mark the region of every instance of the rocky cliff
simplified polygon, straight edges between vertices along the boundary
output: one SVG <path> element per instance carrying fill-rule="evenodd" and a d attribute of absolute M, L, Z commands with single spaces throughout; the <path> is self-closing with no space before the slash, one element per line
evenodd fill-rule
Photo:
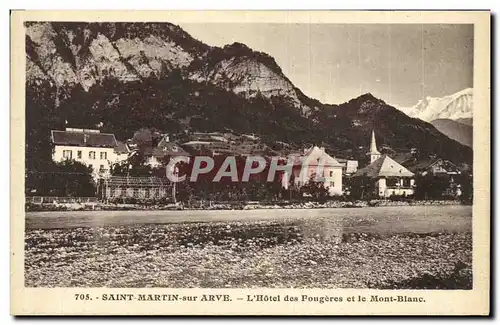
<path fill-rule="evenodd" d="M 360 159 L 365 156 L 371 130 L 375 128 L 380 144 L 395 152 L 413 148 L 454 161 L 472 161 L 472 150 L 445 137 L 430 124 L 407 116 L 379 99 L 367 94 L 340 105 L 326 105 L 303 94 L 283 73 L 272 57 L 264 53 L 254 51 L 243 44 L 235 43 L 222 48 L 209 46 L 193 38 L 174 24 L 134 23 L 43 23 L 33 22 L 26 24 L 27 90 L 27 141 L 36 158 L 49 155 L 38 153 L 44 145 L 39 145 L 52 128 L 61 128 L 67 125 L 92 128 L 99 127 L 108 132 L 113 132 L 121 139 L 132 136 L 138 129 L 147 127 L 174 134 L 189 131 L 229 131 L 261 135 L 270 146 L 278 142 L 284 142 L 300 148 L 314 144 L 325 146 L 333 154 Z M 469 100 L 466 95 L 456 103 Z"/>
<path fill-rule="evenodd" d="M 273 58 L 264 53 L 253 51 L 245 45 L 240 43 L 234 43 L 223 48 L 213 48 L 206 56 L 192 63 L 190 69 L 190 78 L 200 82 L 209 82 L 248 98 L 252 98 L 261 95 L 267 98 L 272 98 L 273 96 L 285 98 L 304 115 L 309 115 L 312 110 L 317 109 L 319 105 L 312 105 L 306 101 L 312 101 L 292 84 L 290 80 L 285 76 Z"/>
<path fill-rule="evenodd" d="M 41 79 L 50 80 L 58 87 L 80 85 L 87 90 L 93 85 L 107 78 L 114 78 L 125 82 L 153 76 L 162 77 L 175 68 L 183 68 L 189 65 L 195 57 L 203 55 L 210 47 L 195 40 L 175 25 L 169 24 L 155 24 L 135 23 L 119 24 L 97 23 L 47 23 L 27 23 L 26 28 L 27 64 L 27 78 L 28 82 Z"/>
<path fill-rule="evenodd" d="M 305 114 L 314 108 L 302 101 L 306 96 L 295 87 L 281 71 L 274 59 L 264 53 L 256 52 L 237 42 L 223 48 L 211 47 L 194 39 L 177 26 L 172 24 L 122 23 L 30 23 L 26 25 L 27 61 L 27 82 L 47 80 L 63 90 L 79 85 L 86 90 L 107 78 L 111 78 L 126 82 L 152 77 L 162 78 L 174 69 L 180 69 L 192 79 L 201 82 L 208 82 L 248 98 L 254 97 L 260 94 L 267 98 L 278 96 L 288 98 L 295 108 Z"/>

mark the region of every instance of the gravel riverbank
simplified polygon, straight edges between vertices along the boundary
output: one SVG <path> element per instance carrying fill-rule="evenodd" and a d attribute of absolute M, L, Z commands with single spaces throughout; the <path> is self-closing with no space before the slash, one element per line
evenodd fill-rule
<path fill-rule="evenodd" d="M 386 234 L 346 232 L 341 228 L 331 227 L 325 229 L 324 224 L 311 221 L 242 221 L 199 223 L 155 224 L 57 229 L 27 229 L 25 243 L 25 282 L 28 287 L 200 287 L 210 288 L 233 287 L 326 288 L 357 288 L 470 289 L 472 285 L 472 240 L 470 232 L 450 233 L 408 233 Z"/>
<path fill-rule="evenodd" d="M 331 200 L 324 202 L 280 202 L 276 203 L 254 202 L 231 202 L 227 203 L 221 202 L 201 202 L 189 205 L 179 204 L 158 205 L 158 204 L 147 205 L 143 204 L 111 204 L 102 202 L 92 203 L 62 203 L 26 204 L 26 211 L 90 211 L 94 210 L 101 211 L 154 210 L 245 210 L 268 209 L 310 209 L 333 208 L 351 208 L 395 206 L 430 206 L 461 205 L 460 201 L 450 200 L 412 200 L 400 201 L 382 200 L 360 201 L 349 201 Z"/>

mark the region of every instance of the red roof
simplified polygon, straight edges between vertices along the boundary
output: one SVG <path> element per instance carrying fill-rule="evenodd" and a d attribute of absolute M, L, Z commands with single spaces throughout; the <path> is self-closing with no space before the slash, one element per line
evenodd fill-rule
<path fill-rule="evenodd" d="M 76 132 L 72 131 L 64 131 L 52 130 L 51 133 L 52 143 L 56 145 L 78 146 L 85 147 L 94 147 L 115 148 L 118 144 L 114 135 L 115 134 L 97 133 Z"/>

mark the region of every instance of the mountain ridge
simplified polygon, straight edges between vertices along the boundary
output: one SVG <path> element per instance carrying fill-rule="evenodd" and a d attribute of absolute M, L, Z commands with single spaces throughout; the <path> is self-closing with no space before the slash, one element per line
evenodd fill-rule
<path fill-rule="evenodd" d="M 293 85 L 272 57 L 264 53 L 253 50 L 241 43 L 234 43 L 221 48 L 207 45 L 193 38 L 178 26 L 169 23 L 163 24 L 133 23 L 122 24 L 106 23 L 30 23 L 26 25 L 27 59 L 27 78 L 29 82 L 38 79 L 53 81 L 58 88 L 81 86 L 86 90 L 109 76 L 125 82 L 152 77 L 163 78 L 174 69 L 181 69 L 190 78 L 199 82 L 209 82 L 248 98 L 255 97 L 258 92 L 268 98 L 272 96 L 284 96 L 290 98 L 295 107 L 305 115 L 317 107 L 304 104 L 304 98 L 311 103 L 315 102 Z"/>
<path fill-rule="evenodd" d="M 274 141 L 288 142 L 299 147 L 314 143 L 326 146 L 335 154 L 364 160 L 371 130 L 375 127 L 379 143 L 387 146 L 387 150 L 409 150 L 414 147 L 427 154 L 436 154 L 455 161 L 472 161 L 472 150 L 444 136 L 429 124 L 409 117 L 390 105 L 368 93 L 339 105 L 324 104 L 303 94 L 284 74 L 271 56 L 255 51 L 238 42 L 221 48 L 207 45 L 193 38 L 179 27 L 171 24 L 121 23 L 34 23 L 27 26 L 27 116 L 32 115 L 27 121 L 28 141 L 36 143 L 45 136 L 48 128 L 61 128 L 67 123 L 93 127 L 101 124 L 103 129 L 125 136 L 130 136 L 140 127 L 152 127 L 170 132 L 231 130 L 262 134 L 271 145 Z"/>
<path fill-rule="evenodd" d="M 430 122 L 436 129 L 450 138 L 462 144 L 472 148 L 473 144 L 473 126 L 453 120 L 449 119 L 436 119 Z"/>
<path fill-rule="evenodd" d="M 465 119 L 469 119 L 473 118 L 473 88 L 467 88 L 453 94 L 441 97 L 432 97 L 428 96 L 424 99 L 419 100 L 417 104 L 411 107 L 399 107 L 399 109 L 409 116 L 412 117 L 418 118 L 427 122 L 439 119 L 448 119 L 452 120 Z"/>
<path fill-rule="evenodd" d="M 195 40 L 177 26 L 168 23 L 162 24 L 130 23 L 43 23 L 31 22 L 26 24 L 28 80 L 41 76 L 35 67 L 46 73 L 57 87 L 80 84 L 86 91 L 91 86 L 109 75 L 114 76 L 121 80 L 136 80 L 142 77 L 149 77 L 151 73 L 162 75 L 172 68 L 187 66 L 195 55 L 200 55 L 209 48 L 206 44 Z M 34 69 L 34 74 L 30 74 L 30 68 Z"/>

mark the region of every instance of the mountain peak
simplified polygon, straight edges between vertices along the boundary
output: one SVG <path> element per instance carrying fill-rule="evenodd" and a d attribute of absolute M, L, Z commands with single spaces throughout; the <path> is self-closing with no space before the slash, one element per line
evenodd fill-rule
<path fill-rule="evenodd" d="M 238 42 L 233 42 L 233 43 L 225 45 L 224 48 L 242 48 L 250 50 L 252 49 L 246 45 L 246 44 Z"/>
<path fill-rule="evenodd" d="M 449 119 L 453 120 L 462 119 L 468 119 L 472 118 L 473 94 L 473 88 L 467 88 L 453 94 L 441 97 L 432 97 L 428 96 L 424 99 L 420 100 L 414 107 L 399 108 L 402 112 L 411 117 L 418 118 L 427 122 L 439 119 Z"/>
<path fill-rule="evenodd" d="M 362 108 L 371 108 L 375 106 L 379 107 L 380 106 L 386 105 L 386 103 L 382 100 L 376 97 L 372 94 L 370 93 L 365 93 L 351 100 L 350 99 L 350 103 L 354 103 Z"/>
<path fill-rule="evenodd" d="M 376 97 L 372 94 L 368 92 L 369 93 L 365 93 L 357 97 L 356 99 L 367 101 L 382 101 Z"/>
<path fill-rule="evenodd" d="M 283 74 L 282 70 L 276 62 L 274 58 L 266 53 L 254 50 L 245 44 L 238 42 L 234 42 L 234 43 L 226 45 L 222 48 L 226 58 L 233 57 L 248 57 L 253 59 L 265 65 L 272 70 L 278 74 Z"/>

